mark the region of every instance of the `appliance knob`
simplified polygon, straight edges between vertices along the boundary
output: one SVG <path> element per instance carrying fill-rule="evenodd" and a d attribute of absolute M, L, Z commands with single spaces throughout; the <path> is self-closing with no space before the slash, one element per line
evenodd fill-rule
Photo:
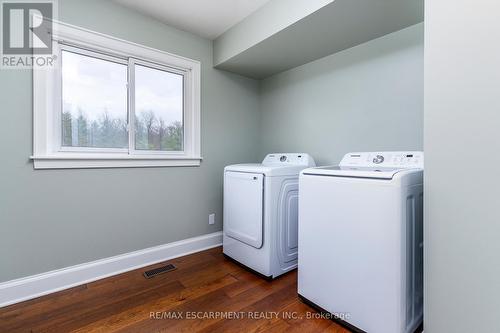
<path fill-rule="evenodd" d="M 378 155 L 374 158 L 373 159 L 373 163 L 378 164 L 382 163 L 384 160 L 384 156 L 380 155 Z"/>
<path fill-rule="evenodd" d="M 280 157 L 280 161 L 283 162 L 285 162 L 287 159 L 288 158 L 284 155 Z"/>

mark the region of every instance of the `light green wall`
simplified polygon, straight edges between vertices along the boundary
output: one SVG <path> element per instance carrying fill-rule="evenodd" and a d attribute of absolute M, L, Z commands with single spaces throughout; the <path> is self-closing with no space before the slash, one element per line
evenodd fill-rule
<path fill-rule="evenodd" d="M 204 158 L 201 167 L 71 170 L 34 170 L 29 158 L 32 153 L 32 82 L 31 71 L 23 70 L 0 71 L 0 110 L 2 117 L 0 128 L 0 153 L 2 157 L 0 168 L 0 282 L 132 251 L 221 230 L 222 200 L 222 170 L 225 165 L 238 162 L 251 162 L 256 160 L 259 122 L 259 82 L 212 69 L 212 43 L 199 37 L 174 29 L 108 1 L 86 0 L 59 0 L 59 20 L 202 61 L 202 154 Z M 208 213 L 217 213 L 216 225 L 208 226 Z"/>
<path fill-rule="evenodd" d="M 288 71 L 261 82 L 245 78 L 212 68 L 212 43 L 205 39 L 174 29 L 108 1 L 102 0 L 59 0 L 60 19 L 69 23 L 202 61 L 202 154 L 204 158 L 201 167 L 67 170 L 34 170 L 28 157 L 32 154 L 32 80 L 30 71 L 0 71 L 0 109 L 3 121 L 0 126 L 0 152 L 3 157 L 0 169 L 0 282 L 221 230 L 222 200 L 222 169 L 227 164 L 258 161 L 269 151 L 301 151 L 311 153 L 319 164 L 335 163 L 349 150 L 422 149 L 422 25 L 418 25 Z M 217 213 L 216 225 L 208 226 L 208 213 Z"/>
<path fill-rule="evenodd" d="M 312 154 L 318 164 L 337 164 L 344 154 L 351 151 L 396 150 L 422 150 L 423 143 L 423 24 L 416 25 L 276 75 L 264 80 L 261 87 L 261 156 L 269 152 L 289 151 L 306 152 Z"/>

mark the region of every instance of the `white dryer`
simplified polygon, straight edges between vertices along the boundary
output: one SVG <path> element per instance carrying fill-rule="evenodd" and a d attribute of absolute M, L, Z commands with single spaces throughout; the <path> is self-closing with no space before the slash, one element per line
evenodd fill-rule
<path fill-rule="evenodd" d="M 374 153 L 352 153 L 345 155 L 339 166 L 304 169 L 300 176 L 298 293 L 305 302 L 331 313 L 344 324 L 371 333 L 413 333 L 422 321 L 423 311 L 423 152 L 378 152 Z"/>
<path fill-rule="evenodd" d="M 274 278 L 297 267 L 298 177 L 301 170 L 315 165 L 314 161 L 308 154 L 294 153 L 283 154 L 268 154 L 261 164 L 240 164 L 227 166 L 224 170 L 223 242 L 223 253 L 227 256 L 268 278 Z"/>

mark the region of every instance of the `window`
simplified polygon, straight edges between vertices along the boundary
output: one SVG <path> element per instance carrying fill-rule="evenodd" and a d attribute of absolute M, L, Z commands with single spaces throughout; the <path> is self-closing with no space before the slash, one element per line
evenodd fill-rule
<path fill-rule="evenodd" d="M 57 53 L 57 67 L 50 69 L 34 69 L 34 152 L 33 157 L 35 168 L 135 167 L 146 166 L 195 166 L 200 164 L 200 63 L 195 61 L 78 28 L 58 23 L 53 32 L 53 46 Z"/>
<path fill-rule="evenodd" d="M 128 148 L 127 84 L 127 65 L 122 63 L 100 58 L 87 52 L 83 54 L 79 53 L 77 49 L 73 48 L 69 50 L 63 49 L 61 53 L 62 104 L 61 123 L 61 130 L 62 136 L 61 141 L 62 151 L 69 147 L 90 148 L 120 148 L 124 149 Z"/>
<path fill-rule="evenodd" d="M 134 68 L 135 86 L 135 150 L 182 151 L 183 145 L 183 75 L 143 65 L 136 64 Z"/>

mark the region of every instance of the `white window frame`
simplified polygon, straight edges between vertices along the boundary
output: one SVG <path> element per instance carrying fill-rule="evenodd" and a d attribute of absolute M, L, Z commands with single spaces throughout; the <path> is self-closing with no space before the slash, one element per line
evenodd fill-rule
<path fill-rule="evenodd" d="M 133 167 L 184 166 L 199 166 L 201 161 L 200 114 L 200 83 L 201 67 L 200 62 L 141 45 L 60 22 L 54 22 L 52 34 L 54 54 L 60 59 L 61 50 L 67 50 L 90 56 L 121 63 L 128 66 L 128 85 L 133 87 L 128 90 L 129 147 L 124 149 L 75 147 L 63 147 L 61 139 L 61 116 L 62 112 L 61 79 L 62 75 L 60 63 L 52 68 L 33 68 L 33 115 L 34 119 L 33 148 L 34 169 L 85 168 Z M 135 149 L 135 125 L 134 75 L 135 64 L 184 75 L 183 126 L 184 141 L 182 151 L 148 151 Z"/>

